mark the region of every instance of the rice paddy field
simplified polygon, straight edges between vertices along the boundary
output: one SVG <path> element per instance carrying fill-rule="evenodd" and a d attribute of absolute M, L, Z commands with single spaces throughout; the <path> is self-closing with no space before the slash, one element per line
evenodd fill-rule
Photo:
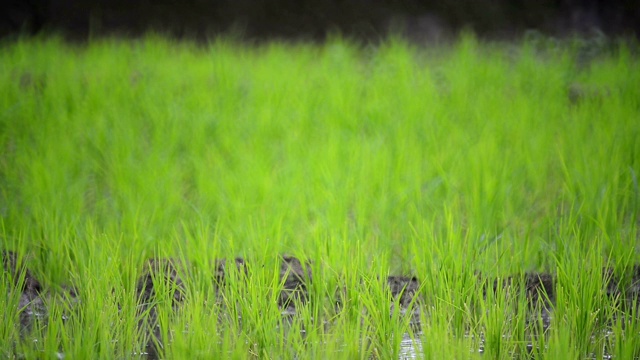
<path fill-rule="evenodd" d="M 154 36 L 136 40 L 104 39 L 73 45 L 56 38 L 24 39 L 0 44 L 0 232 L 3 266 L 0 288 L 0 355 L 4 358 L 112 359 L 116 358 L 433 359 L 640 359 L 640 249 L 640 64 L 634 43 L 536 39 L 513 43 L 490 43 L 467 35 L 450 44 L 420 48 L 394 38 L 366 47 L 337 37 L 322 44 L 273 42 L 254 45 L 222 38 L 206 44 L 180 43 Z"/>

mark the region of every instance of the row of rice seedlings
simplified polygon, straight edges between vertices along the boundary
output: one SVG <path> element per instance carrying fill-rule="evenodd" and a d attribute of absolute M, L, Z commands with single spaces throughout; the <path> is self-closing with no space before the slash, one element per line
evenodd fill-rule
<path fill-rule="evenodd" d="M 277 305 L 276 292 L 282 288 L 276 268 L 256 268 L 251 277 L 233 270 L 229 274 L 228 285 L 218 294 L 214 287 L 203 288 L 204 281 L 187 280 L 187 301 L 177 313 L 170 305 L 173 291 L 160 279 L 154 279 L 160 331 L 140 334 L 141 319 L 150 315 L 138 310 L 139 305 L 133 294 L 115 285 L 116 291 L 105 291 L 115 273 L 95 272 L 98 276 L 86 280 L 79 295 L 84 300 L 74 309 L 67 308 L 64 302 L 50 301 L 47 319 L 38 321 L 31 335 L 36 346 L 26 343 L 19 347 L 26 354 L 70 354 L 109 357 L 114 353 L 123 355 L 148 352 L 147 343 L 162 354 L 169 352 L 174 357 L 211 352 L 229 355 L 297 357 L 302 353 L 314 354 L 335 352 L 346 357 L 398 356 L 400 339 L 407 334 L 423 338 L 422 349 L 441 340 L 452 345 L 445 354 L 460 353 L 462 344 L 469 353 L 478 348 L 496 358 L 510 358 L 531 350 L 537 356 L 552 356 L 567 346 L 579 356 L 606 356 L 611 351 L 633 352 L 633 331 L 638 328 L 633 307 L 631 317 L 616 300 L 604 298 L 605 280 L 600 269 L 585 272 L 583 259 L 591 257 L 590 264 L 597 264 L 596 251 L 589 251 L 570 267 L 559 271 L 557 297 L 551 331 L 546 333 L 540 324 L 533 339 L 525 336 L 525 324 L 528 320 L 529 305 L 521 293 L 510 293 L 510 288 L 498 287 L 496 292 L 487 291 L 487 298 L 464 296 L 466 287 L 461 280 L 425 289 L 428 294 L 448 294 L 446 298 L 437 295 L 431 299 L 432 307 L 422 306 L 422 323 L 417 334 L 409 325 L 410 316 L 404 316 L 390 307 L 388 290 L 381 285 L 379 274 L 352 276 L 348 300 L 332 319 L 327 315 L 336 310 L 325 308 L 333 305 L 323 297 L 297 307 L 297 315 L 289 322 Z M 481 293 L 484 284 L 475 283 L 473 294 Z M 451 292 L 468 300 L 457 302 Z M 323 295 L 335 289 L 320 289 Z"/>

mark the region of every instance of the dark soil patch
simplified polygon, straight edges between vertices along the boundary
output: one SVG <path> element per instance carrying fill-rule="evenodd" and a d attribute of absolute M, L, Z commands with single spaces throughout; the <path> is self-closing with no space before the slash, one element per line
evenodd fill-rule
<path fill-rule="evenodd" d="M 491 291 L 495 294 L 500 291 L 504 291 L 513 295 L 518 293 L 523 290 L 530 305 L 542 304 L 548 308 L 555 302 L 555 279 L 551 274 L 545 273 L 525 273 L 522 277 L 516 276 L 510 276 L 505 278 L 489 280 L 480 278 L 481 281 L 485 281 L 485 285 L 483 289 L 483 294 L 486 298 L 487 292 L 487 286 L 491 285 Z"/>
<path fill-rule="evenodd" d="M 7 274 L 10 282 L 15 288 L 25 294 L 36 296 L 43 290 L 41 285 L 27 268 L 18 262 L 18 256 L 15 252 L 9 251 L 2 251 L 2 257 L 3 271 Z"/>
<path fill-rule="evenodd" d="M 308 262 L 304 264 L 297 258 L 290 256 L 280 256 L 280 272 L 279 277 L 283 287 L 279 297 L 278 303 L 281 308 L 288 308 L 295 307 L 295 302 L 303 303 L 308 300 L 308 288 L 312 280 L 312 275 L 310 265 Z"/>
<path fill-rule="evenodd" d="M 20 294 L 18 306 L 20 310 L 20 329 L 23 334 L 30 331 L 35 320 L 46 317 L 46 310 L 43 299 L 40 296 L 43 291 L 41 284 L 24 265 L 18 261 L 19 257 L 15 252 L 7 251 L 2 251 L 3 279 L 8 280 L 8 287 L 9 291 L 18 291 Z"/>
<path fill-rule="evenodd" d="M 611 98 L 611 92 L 609 88 L 596 86 L 573 83 L 568 87 L 567 94 L 568 100 L 571 105 L 578 105 L 582 103 L 589 102 L 593 102 L 602 103 L 607 100 Z"/>
<path fill-rule="evenodd" d="M 214 276 L 214 280 L 217 286 L 221 286 L 225 285 L 230 275 L 228 267 L 230 266 L 228 259 L 215 259 L 216 271 Z M 240 257 L 236 257 L 233 262 L 233 265 L 235 265 L 236 273 L 241 274 L 248 275 L 248 269 L 244 259 Z"/>
<path fill-rule="evenodd" d="M 613 269 L 607 268 L 602 268 L 602 276 L 606 285 L 606 293 L 608 297 L 620 299 L 623 308 L 630 309 L 640 305 L 640 264 L 633 265 L 632 272 L 626 272 L 623 276 L 619 276 L 614 273 Z"/>
<path fill-rule="evenodd" d="M 484 283 L 483 290 L 483 295 L 486 299 L 487 291 L 492 291 L 494 295 L 503 294 L 501 295 L 516 297 L 522 294 L 526 297 L 528 310 L 534 312 L 527 320 L 528 324 L 532 324 L 537 332 L 537 325 L 542 319 L 543 330 L 548 329 L 551 324 L 551 314 L 555 301 L 555 286 L 556 282 L 555 277 L 547 273 L 526 273 L 521 276 L 511 276 L 501 279 L 483 279 L 480 276 L 480 281 Z"/>
<path fill-rule="evenodd" d="M 399 305 L 404 308 L 408 308 L 413 301 L 415 297 L 418 292 L 420 285 L 419 280 L 415 277 L 393 276 L 387 276 L 387 283 L 390 291 L 393 298 L 398 301 Z"/>
<path fill-rule="evenodd" d="M 136 286 L 136 295 L 138 299 L 138 314 L 139 320 L 138 325 L 142 333 L 148 334 L 148 341 L 146 347 L 147 356 L 151 358 L 159 358 L 159 347 L 162 347 L 162 336 L 158 316 L 158 306 L 169 300 L 172 310 L 176 311 L 181 306 L 185 299 L 186 289 L 182 277 L 186 270 L 184 266 L 180 261 L 174 259 L 156 258 L 146 261 L 141 275 L 138 279 Z"/>
<path fill-rule="evenodd" d="M 186 289 L 180 273 L 184 272 L 184 268 L 179 261 L 171 259 L 165 259 L 155 258 L 147 261 L 142 274 L 138 279 L 136 287 L 136 293 L 141 305 L 152 305 L 156 302 L 159 288 L 163 288 L 164 291 L 172 301 L 172 306 L 177 306 L 184 301 Z"/>
<path fill-rule="evenodd" d="M 526 273 L 524 279 L 524 283 L 527 297 L 532 304 L 542 303 L 548 306 L 551 302 L 555 303 L 555 278 L 551 275 L 547 273 Z"/>

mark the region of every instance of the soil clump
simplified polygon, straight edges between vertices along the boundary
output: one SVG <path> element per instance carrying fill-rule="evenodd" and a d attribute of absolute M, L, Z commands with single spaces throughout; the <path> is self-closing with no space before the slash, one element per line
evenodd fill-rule
<path fill-rule="evenodd" d="M 48 304 L 64 305 L 61 315 L 63 323 L 68 319 L 79 300 L 74 287 L 63 285 L 56 288 L 45 288 L 27 266 L 28 257 L 21 258 L 15 251 L 1 250 L 2 274 L 1 279 L 6 290 L 7 305 L 14 306 L 13 310 L 17 310 L 18 320 L 18 332 L 23 339 L 32 332 L 36 323 L 46 325 L 48 318 Z M 3 310 L 12 311 L 7 309 Z"/>
<path fill-rule="evenodd" d="M 43 288 L 39 281 L 34 277 L 29 269 L 23 263 L 19 262 L 18 254 L 11 251 L 2 251 L 3 279 L 8 280 L 7 288 L 9 292 L 9 298 L 14 290 L 20 293 L 19 297 L 18 306 L 19 310 L 20 330 L 22 334 L 29 332 L 32 328 L 33 324 L 36 319 L 43 319 L 46 315 L 46 310 L 44 302 L 40 295 L 43 293 Z"/>
<path fill-rule="evenodd" d="M 143 271 L 136 284 L 136 294 L 138 301 L 138 321 L 139 330 L 149 335 L 146 347 L 147 356 L 154 359 L 159 357 L 159 351 L 163 346 L 161 330 L 158 317 L 159 313 L 158 305 L 159 306 L 169 300 L 169 304 L 173 312 L 177 311 L 183 303 L 185 299 L 186 289 L 184 282 L 181 276 L 185 270 L 184 265 L 178 260 L 167 258 L 152 258 L 145 263 Z"/>
<path fill-rule="evenodd" d="M 215 284 L 218 286 L 224 286 L 227 282 L 227 278 L 231 277 L 228 267 L 230 265 L 228 259 L 215 259 L 215 265 L 216 269 L 214 277 Z M 244 259 L 240 257 L 235 257 L 233 263 L 237 274 L 243 274 L 244 276 L 248 276 L 248 269 L 246 263 Z"/>
<path fill-rule="evenodd" d="M 278 299 L 278 305 L 283 309 L 295 310 L 295 306 L 296 302 L 303 303 L 307 301 L 309 297 L 308 291 L 312 278 L 311 268 L 309 262 L 302 263 L 298 258 L 291 256 L 280 256 L 280 271 L 279 278 L 283 287 Z"/>

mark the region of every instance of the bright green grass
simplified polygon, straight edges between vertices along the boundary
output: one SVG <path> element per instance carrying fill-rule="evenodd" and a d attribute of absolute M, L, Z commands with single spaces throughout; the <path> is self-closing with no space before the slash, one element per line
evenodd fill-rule
<path fill-rule="evenodd" d="M 72 46 L 55 39 L 21 41 L 0 47 L 0 221 L 3 246 L 30 256 L 29 266 L 49 289 L 72 281 L 82 299 L 76 314 L 63 324 L 58 315 L 64 310 L 53 304 L 50 324 L 22 343 L 11 325 L 18 318 L 15 310 L 5 312 L 0 330 L 2 357 L 15 351 L 31 357 L 51 357 L 61 350 L 69 358 L 127 358 L 145 343 L 136 329 L 134 285 L 145 259 L 154 255 L 187 258 L 199 271 L 186 279 L 189 290 L 186 307 L 176 316 L 161 308 L 163 333 L 173 329 L 174 342 L 165 349 L 167 357 L 397 358 L 403 333 L 421 340 L 425 358 L 465 358 L 477 355 L 480 333 L 486 337 L 485 356 L 501 359 L 524 355 L 524 314 L 511 306 L 522 300 L 499 297 L 493 301 L 482 301 L 473 271 L 495 276 L 534 271 L 558 272 L 560 286 L 555 319 L 550 333 L 535 340 L 534 355 L 551 359 L 602 356 L 605 352 L 623 358 L 638 356 L 640 324 L 616 316 L 617 304 L 604 297 L 600 267 L 609 265 L 621 272 L 638 260 L 640 193 L 640 63 L 625 46 L 578 65 L 576 43 L 548 47 L 480 44 L 470 36 L 449 47 L 415 49 L 398 40 L 365 49 L 337 39 L 321 46 L 272 44 L 251 47 L 221 40 L 206 46 L 179 44 L 151 37 L 138 41 L 101 40 L 86 46 Z M 313 260 L 312 301 L 288 327 L 271 297 L 278 286 L 275 257 L 282 252 Z M 384 308 L 384 292 L 375 278 L 390 273 L 413 273 L 424 282 L 423 328 L 418 332 Z M 224 290 L 228 300 L 224 306 L 213 305 L 212 258 L 242 256 L 257 264 L 249 282 L 236 281 Z M 330 300 L 336 286 L 345 286 L 354 294 L 345 310 L 335 314 Z M 573 105 L 568 96 L 576 87 L 584 98 Z M 613 336 L 605 337 L 606 322 L 613 321 Z M 318 319 L 332 319 L 328 330 Z M 18 300 L 7 296 L 1 306 Z"/>

